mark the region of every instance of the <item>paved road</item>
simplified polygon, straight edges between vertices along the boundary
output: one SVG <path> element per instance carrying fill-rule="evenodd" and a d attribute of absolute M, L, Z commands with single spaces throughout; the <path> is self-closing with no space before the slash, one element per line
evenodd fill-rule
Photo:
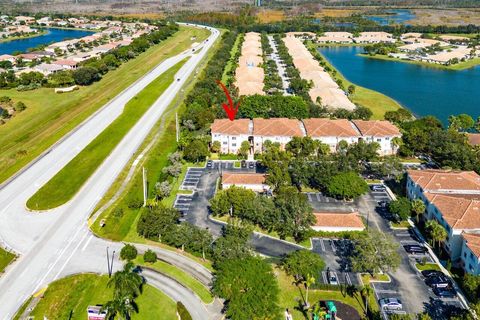
<path fill-rule="evenodd" d="M 198 45 L 193 54 L 191 49 L 167 59 L 142 78 L 128 88 L 53 147 L 44 155 L 0 189 L 0 244 L 19 253 L 19 259 L 7 269 L 5 274 L 0 277 L 0 319 L 10 319 L 25 299 L 36 291 L 51 282 L 67 274 L 89 271 L 106 272 L 105 252 L 107 246 L 118 251 L 121 244 L 104 241 L 91 235 L 87 225 L 87 220 L 93 209 L 153 127 L 200 61 L 204 57 L 219 35 L 219 31 L 211 28 L 212 32 L 208 40 Z M 169 87 L 129 132 L 78 193 L 69 203 L 48 213 L 29 213 L 24 206 L 25 202 L 45 183 L 76 155 L 120 114 L 125 104 L 153 80 L 180 61 L 188 57 L 191 57 L 178 72 L 173 83 Z M 115 267 L 119 268 L 121 263 L 116 263 Z"/>

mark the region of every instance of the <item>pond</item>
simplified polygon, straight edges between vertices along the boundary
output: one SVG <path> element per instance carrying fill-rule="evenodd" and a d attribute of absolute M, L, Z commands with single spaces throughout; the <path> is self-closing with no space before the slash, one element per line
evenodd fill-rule
<path fill-rule="evenodd" d="M 27 52 L 28 48 L 33 48 L 45 44 L 50 44 L 50 43 L 62 41 L 66 39 L 80 38 L 95 33 L 91 31 L 81 30 L 58 29 L 56 28 L 48 28 L 46 33 L 42 35 L 30 38 L 14 40 L 0 43 L 0 54 L 11 54 L 18 51 L 23 52 Z"/>
<path fill-rule="evenodd" d="M 374 21 L 380 25 L 399 24 L 404 24 L 408 21 L 413 19 L 417 16 L 410 11 L 411 10 L 405 9 L 395 9 L 391 10 L 386 10 L 386 15 L 368 15 L 364 18 Z"/>
<path fill-rule="evenodd" d="M 443 123 L 447 122 L 448 116 L 454 114 L 467 113 L 476 119 L 480 114 L 480 103 L 478 98 L 480 90 L 480 66 L 460 71 L 436 69 L 424 66 L 400 62 L 386 61 L 366 58 L 357 55 L 363 52 L 362 47 L 322 47 L 318 50 L 350 81 L 361 86 L 375 90 L 391 97 L 418 116 L 433 115 L 439 118 Z"/>

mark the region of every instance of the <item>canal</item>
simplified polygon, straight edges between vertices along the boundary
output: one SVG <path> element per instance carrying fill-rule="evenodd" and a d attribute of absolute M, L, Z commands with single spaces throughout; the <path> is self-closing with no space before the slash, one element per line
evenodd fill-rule
<path fill-rule="evenodd" d="M 443 70 L 417 65 L 399 62 L 385 61 L 366 58 L 356 55 L 363 52 L 362 47 L 322 47 L 318 49 L 348 80 L 361 86 L 375 90 L 391 97 L 410 110 L 417 116 L 433 115 L 439 118 L 443 123 L 447 122 L 448 116 L 454 114 L 467 113 L 476 119 L 480 114 L 480 66 L 460 71 Z"/>
<path fill-rule="evenodd" d="M 92 34 L 94 32 L 82 30 L 75 30 L 63 29 L 49 28 L 45 34 L 38 36 L 30 38 L 14 40 L 0 43 L 0 54 L 11 54 L 15 52 L 27 52 L 28 48 L 33 48 L 44 44 L 48 44 L 61 41 L 68 39 L 79 38 Z"/>

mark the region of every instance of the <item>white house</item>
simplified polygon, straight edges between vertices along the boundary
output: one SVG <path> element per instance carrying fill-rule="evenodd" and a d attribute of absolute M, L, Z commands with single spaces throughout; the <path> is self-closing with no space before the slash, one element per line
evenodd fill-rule
<path fill-rule="evenodd" d="M 461 265 L 463 269 L 467 272 L 471 274 L 478 275 L 480 274 L 480 233 L 462 233 L 463 239 L 461 257 Z"/>
<path fill-rule="evenodd" d="M 392 34 L 385 32 L 362 32 L 361 31 L 360 36 L 354 38 L 355 43 L 382 43 L 380 42 L 392 43 L 396 42 L 395 38 L 393 38 Z"/>
<path fill-rule="evenodd" d="M 222 188 L 225 189 L 235 185 L 235 186 L 245 188 L 257 192 L 261 193 L 266 192 L 271 189 L 265 182 L 266 177 L 265 174 L 249 173 L 232 173 L 224 172 L 222 175 Z"/>
<path fill-rule="evenodd" d="M 360 217 L 357 212 L 346 213 L 332 212 L 315 212 L 314 215 L 316 219 L 315 223 L 312 227 L 313 230 L 318 231 L 334 232 L 353 231 L 361 231 L 365 229 L 365 225 Z"/>
<path fill-rule="evenodd" d="M 312 118 L 302 120 L 306 130 L 307 135 L 313 139 L 318 140 L 330 147 L 331 152 L 336 152 L 339 142 L 343 140 L 350 144 L 357 143 L 361 135 L 361 134 L 353 123 L 345 119 L 338 119 L 334 120 L 326 118 Z"/>
<path fill-rule="evenodd" d="M 224 154 L 237 154 L 241 146 L 242 142 L 246 141 L 250 142 L 254 138 L 251 138 L 253 133 L 253 123 L 248 119 L 240 119 L 232 121 L 228 119 L 215 119 L 214 123 L 211 126 L 211 130 L 212 142 L 219 141 L 221 146 L 220 152 Z"/>
<path fill-rule="evenodd" d="M 300 121 L 295 119 L 279 118 L 264 119 L 256 118 L 253 121 L 253 130 L 254 152 L 262 153 L 263 149 L 263 145 L 267 140 L 276 143 L 280 143 L 280 148 L 284 149 L 287 143 L 294 137 L 304 137 L 306 134 L 305 129 Z"/>
<path fill-rule="evenodd" d="M 393 138 L 400 138 L 401 136 L 400 130 L 394 125 L 388 121 L 382 120 L 352 120 L 353 124 L 357 127 L 362 137 L 359 139 L 362 139 L 369 143 L 374 142 L 378 143 L 380 146 L 379 155 L 391 155 L 395 154 L 398 150 L 398 146 L 393 143 Z"/>

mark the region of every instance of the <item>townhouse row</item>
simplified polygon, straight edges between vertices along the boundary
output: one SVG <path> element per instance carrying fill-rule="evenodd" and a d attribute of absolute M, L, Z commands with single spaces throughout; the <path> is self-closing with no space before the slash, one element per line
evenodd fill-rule
<path fill-rule="evenodd" d="M 228 119 L 216 119 L 211 126 L 212 143 L 216 141 L 220 142 L 221 148 L 220 152 L 226 154 L 237 154 L 243 142 L 247 141 L 250 146 L 250 153 L 262 153 L 263 145 L 267 140 L 275 143 L 279 143 L 282 149 L 294 137 L 303 137 L 308 136 L 329 146 L 332 153 L 337 150 L 340 141 L 345 141 L 349 144 L 355 143 L 361 140 L 369 143 L 374 141 L 380 145 L 379 155 L 391 155 L 397 153 L 397 146 L 394 142 L 394 138 L 401 137 L 399 129 L 388 121 L 372 120 L 355 120 L 351 121 L 343 119 L 314 118 L 301 120 L 282 118 L 274 118 L 268 119 L 256 118 L 252 119 L 240 119 L 232 121 Z"/>
<path fill-rule="evenodd" d="M 427 221 L 434 220 L 444 227 L 447 233 L 447 239 L 441 244 L 449 256 L 453 263 L 468 272 L 476 275 L 480 274 L 480 176 L 472 171 L 423 170 L 409 170 L 407 174 L 407 196 L 411 199 L 421 199 L 426 204 L 426 211 L 423 217 Z"/>

